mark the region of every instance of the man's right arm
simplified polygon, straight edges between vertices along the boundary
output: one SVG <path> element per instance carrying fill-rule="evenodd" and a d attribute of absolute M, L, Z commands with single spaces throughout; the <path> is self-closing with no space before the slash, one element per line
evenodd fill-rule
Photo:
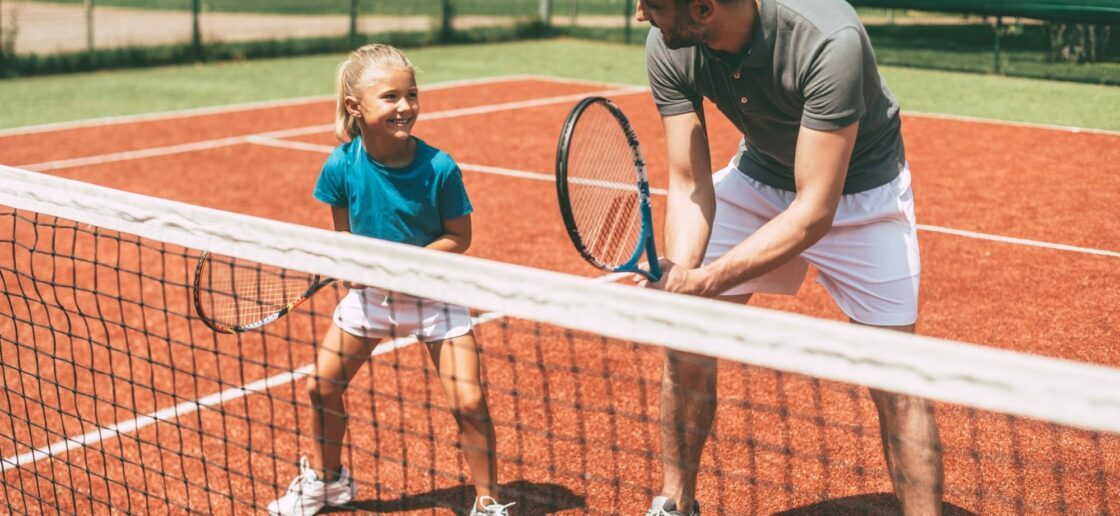
<path fill-rule="evenodd" d="M 669 169 L 669 185 L 665 228 L 666 258 L 685 270 L 700 267 L 710 237 L 715 210 L 715 198 L 711 172 L 711 163 L 705 125 L 697 111 L 662 117 L 666 137 Z M 673 274 L 669 271 L 663 289 L 674 291 Z"/>

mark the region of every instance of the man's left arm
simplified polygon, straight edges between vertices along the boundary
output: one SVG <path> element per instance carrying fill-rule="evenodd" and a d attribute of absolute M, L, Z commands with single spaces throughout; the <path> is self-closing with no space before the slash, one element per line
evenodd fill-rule
<path fill-rule="evenodd" d="M 818 241 L 830 230 L 841 196 L 848 166 L 858 131 L 858 121 L 848 126 L 833 131 L 821 131 L 802 126 L 799 132 L 795 161 L 795 179 L 797 190 L 795 199 L 787 209 L 765 224 L 757 231 L 715 262 L 701 268 L 688 271 L 684 282 L 673 291 L 711 297 L 716 296 L 735 285 L 765 274 L 798 255 Z"/>

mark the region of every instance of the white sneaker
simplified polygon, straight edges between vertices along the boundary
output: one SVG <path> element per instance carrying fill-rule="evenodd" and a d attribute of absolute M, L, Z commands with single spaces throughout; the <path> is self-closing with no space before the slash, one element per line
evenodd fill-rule
<path fill-rule="evenodd" d="M 516 502 L 504 505 L 499 504 L 494 498 L 487 496 L 483 496 L 475 501 L 469 516 L 508 516 L 508 508 Z M 483 509 L 478 509 L 479 505 L 482 505 Z"/>
<path fill-rule="evenodd" d="M 300 475 L 293 479 L 284 496 L 271 502 L 268 506 L 268 512 L 270 516 L 309 516 L 313 515 L 326 506 L 336 506 L 350 502 L 356 494 L 357 487 L 349 471 L 345 466 L 341 467 L 339 478 L 331 482 L 325 482 L 319 479 L 314 470 L 310 466 L 307 457 L 301 457 L 300 464 Z"/>
<path fill-rule="evenodd" d="M 653 501 L 645 516 L 686 516 L 676 510 L 676 502 L 671 498 L 663 496 L 658 496 Z M 698 502 L 693 501 L 693 510 L 689 516 L 700 516 L 700 507 Z"/>

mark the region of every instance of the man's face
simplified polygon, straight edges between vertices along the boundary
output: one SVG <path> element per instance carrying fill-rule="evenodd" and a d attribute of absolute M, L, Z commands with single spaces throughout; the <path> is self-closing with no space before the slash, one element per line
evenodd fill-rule
<path fill-rule="evenodd" d="M 707 29 L 693 21 L 688 9 L 678 9 L 675 0 L 638 0 L 636 17 L 637 21 L 648 21 L 655 27 L 659 28 L 667 48 L 675 49 L 699 45 L 707 41 L 709 33 Z"/>

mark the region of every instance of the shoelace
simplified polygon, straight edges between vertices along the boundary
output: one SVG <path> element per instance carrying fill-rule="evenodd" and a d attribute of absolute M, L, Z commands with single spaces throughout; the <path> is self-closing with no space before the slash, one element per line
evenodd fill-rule
<path fill-rule="evenodd" d="M 482 509 L 486 514 L 496 516 L 508 516 L 508 508 L 516 504 L 516 502 L 512 502 L 504 505 L 499 504 L 493 497 L 484 497 L 478 500 L 484 504 Z"/>

